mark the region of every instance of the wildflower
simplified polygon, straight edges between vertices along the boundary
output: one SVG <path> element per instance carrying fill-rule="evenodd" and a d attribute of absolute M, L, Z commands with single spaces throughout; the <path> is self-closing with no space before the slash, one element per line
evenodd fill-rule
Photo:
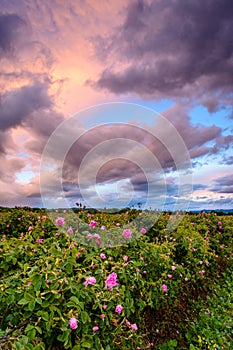
<path fill-rule="evenodd" d="M 127 262 L 129 258 L 126 254 L 125 256 L 124 254 L 123 259 L 126 263 Z"/>
<path fill-rule="evenodd" d="M 57 231 L 55 235 L 58 236 L 61 234 L 58 232 Z"/>
<path fill-rule="evenodd" d="M 102 227 L 101 225 L 101 230 L 105 230 L 106 228 L 107 227 L 103 225 Z"/>
<path fill-rule="evenodd" d="M 91 239 L 93 237 L 92 234 L 88 234 L 87 237 L 89 239 Z"/>
<path fill-rule="evenodd" d="M 171 268 L 173 272 L 176 268 L 177 267 L 173 265 Z"/>
<path fill-rule="evenodd" d="M 119 314 L 122 312 L 123 308 L 121 305 L 117 305 L 115 309 L 115 312 Z"/>
<path fill-rule="evenodd" d="M 100 238 L 99 234 L 95 234 L 94 233 L 93 238 L 97 239 L 101 239 Z"/>
<path fill-rule="evenodd" d="M 81 253 L 79 251 L 76 255 L 77 258 L 78 256 L 78 259 L 81 255 Z"/>
<path fill-rule="evenodd" d="M 162 286 L 162 289 L 165 293 L 167 291 L 167 287 L 164 283 Z"/>
<path fill-rule="evenodd" d="M 145 233 L 147 232 L 145 228 L 143 228 L 139 231 L 143 234 L 147 234 Z"/>
<path fill-rule="evenodd" d="M 93 228 L 97 226 L 98 224 L 99 223 L 94 220 L 91 220 L 89 224 L 89 227 Z"/>
<path fill-rule="evenodd" d="M 29 226 L 28 231 L 32 231 L 33 230 L 32 226 Z"/>
<path fill-rule="evenodd" d="M 103 309 L 106 310 L 107 309 L 107 305 L 103 305 Z"/>
<path fill-rule="evenodd" d="M 168 278 L 172 278 L 173 276 L 170 274 L 167 275 Z"/>
<path fill-rule="evenodd" d="M 188 278 L 186 276 L 184 280 L 185 280 L 186 283 L 188 280 Z"/>
<path fill-rule="evenodd" d="M 81 251 L 85 251 L 85 248 L 83 247 L 82 246 Z"/>
<path fill-rule="evenodd" d="M 126 326 L 130 326 L 132 324 L 128 321 L 125 322 Z"/>
<path fill-rule="evenodd" d="M 91 214 L 89 212 L 87 215 L 87 218 L 91 218 Z"/>
<path fill-rule="evenodd" d="M 105 314 L 101 314 L 101 318 L 104 319 L 105 318 Z"/>
<path fill-rule="evenodd" d="M 119 285 L 116 281 L 117 279 L 117 275 L 114 271 L 113 273 L 111 273 L 108 277 L 105 282 L 105 288 L 109 288 L 110 291 L 112 291 L 112 289 L 114 286 L 118 286 Z"/>
<path fill-rule="evenodd" d="M 220 249 L 223 249 L 223 247 L 224 246 L 220 245 Z"/>
<path fill-rule="evenodd" d="M 71 244 L 69 245 L 69 249 L 71 249 L 75 247 L 73 246 L 75 245 Z"/>
<path fill-rule="evenodd" d="M 94 333 L 95 332 L 99 330 L 99 327 L 98 326 L 94 326 L 93 329 Z"/>
<path fill-rule="evenodd" d="M 70 235 L 71 234 L 73 233 L 73 228 L 70 226 L 67 231 Z"/>
<path fill-rule="evenodd" d="M 203 261 L 199 261 L 199 264 L 202 265 L 203 263 Z"/>
<path fill-rule="evenodd" d="M 131 229 L 126 229 L 124 230 L 122 235 L 124 236 L 122 237 L 129 238 L 130 238 L 132 234 L 133 233 L 129 230 Z"/>
<path fill-rule="evenodd" d="M 120 227 L 122 225 L 120 223 L 116 223 L 116 226 Z"/>
<path fill-rule="evenodd" d="M 106 255 L 103 253 L 101 253 L 100 256 L 101 259 L 106 259 Z"/>
<path fill-rule="evenodd" d="M 102 243 L 101 239 L 97 239 L 96 243 L 97 245 L 101 245 Z"/>
<path fill-rule="evenodd" d="M 132 329 L 136 331 L 138 330 L 138 328 L 136 324 L 137 323 L 135 323 L 131 325 Z"/>
<path fill-rule="evenodd" d="M 92 285 L 96 284 L 96 280 L 95 277 L 86 277 L 86 281 L 83 283 L 86 289 L 89 284 Z"/>
<path fill-rule="evenodd" d="M 71 319 L 70 317 L 69 324 L 71 329 L 76 329 L 78 327 L 77 324 L 77 319 L 73 317 Z"/>
<path fill-rule="evenodd" d="M 65 222 L 64 218 L 62 217 L 60 217 L 56 219 L 56 224 L 59 226 L 63 226 Z"/>
<path fill-rule="evenodd" d="M 38 240 L 37 238 L 36 243 L 43 243 L 43 239 L 41 238 L 39 239 Z"/>

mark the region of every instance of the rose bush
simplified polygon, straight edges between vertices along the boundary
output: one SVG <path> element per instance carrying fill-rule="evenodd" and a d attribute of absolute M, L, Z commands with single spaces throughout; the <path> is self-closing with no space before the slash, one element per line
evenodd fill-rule
<path fill-rule="evenodd" d="M 16 208 L 1 213 L 0 272 L 0 321 L 1 325 L 0 344 L 3 349 L 71 349 L 75 350 L 84 349 L 102 350 L 162 348 L 171 349 L 178 344 L 179 348 L 188 349 L 191 343 L 194 348 L 200 343 L 191 322 L 187 324 L 188 316 L 192 321 L 193 313 L 200 312 L 196 305 L 198 298 L 205 300 L 207 295 L 212 295 L 215 287 L 232 267 L 232 217 L 226 216 L 220 219 L 214 214 L 200 214 L 186 215 L 175 230 L 168 232 L 167 224 L 173 217 L 168 213 L 162 213 L 151 229 L 145 232 L 144 223 L 138 221 L 134 227 L 123 228 L 125 222 L 130 223 L 135 217 L 135 210 L 113 215 L 98 212 L 89 215 L 84 211 L 78 211 L 77 215 L 89 225 L 89 231 L 82 232 L 82 225 L 79 224 L 79 232 L 84 233 L 77 241 L 74 218 L 63 220 L 63 211 L 54 212 L 54 222 L 50 220 L 45 212 L 37 210 L 32 211 L 28 208 Z M 108 239 L 107 231 L 111 226 L 121 230 L 125 244 L 118 247 L 110 247 L 101 248 L 101 243 Z M 101 234 L 95 232 L 95 228 L 105 226 Z M 88 245 L 88 239 L 94 239 L 93 246 Z M 131 235 L 137 235 L 137 239 L 130 241 Z M 215 340 L 209 339 L 210 345 Z M 193 337 L 189 336 L 192 330 Z"/>

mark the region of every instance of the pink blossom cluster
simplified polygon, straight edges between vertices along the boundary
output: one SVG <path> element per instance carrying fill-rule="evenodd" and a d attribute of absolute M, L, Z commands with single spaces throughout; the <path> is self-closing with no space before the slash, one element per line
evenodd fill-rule
<path fill-rule="evenodd" d="M 132 324 L 128 321 L 125 322 L 126 326 L 133 328 L 131 329 L 134 330 L 136 330 L 134 331 L 138 330 L 137 324 L 136 323 Z"/>
<path fill-rule="evenodd" d="M 58 226 L 63 226 L 65 223 L 65 221 L 63 217 L 58 217 L 56 220 L 57 227 Z"/>
<path fill-rule="evenodd" d="M 124 236 L 122 237 L 129 239 L 127 238 L 131 238 L 132 234 L 132 231 L 131 233 L 130 229 L 126 229 L 124 230 L 122 235 Z"/>
<path fill-rule="evenodd" d="M 91 220 L 89 224 L 89 227 L 93 228 L 97 226 L 98 224 L 98 222 L 94 220 Z"/>
<path fill-rule="evenodd" d="M 123 308 L 120 304 L 116 306 L 115 311 L 116 313 L 120 314 L 122 312 Z"/>
<path fill-rule="evenodd" d="M 83 283 L 86 289 L 89 284 L 92 285 L 96 284 L 96 280 L 95 277 L 86 277 L 86 281 Z"/>
<path fill-rule="evenodd" d="M 78 327 L 77 322 L 78 322 L 76 318 L 72 317 L 71 319 L 70 317 L 69 324 L 71 329 L 76 329 Z"/>
<path fill-rule="evenodd" d="M 111 273 L 108 277 L 105 282 L 105 288 L 108 288 L 111 292 L 113 288 L 114 287 L 120 285 L 117 282 L 117 275 L 114 271 L 113 273 Z"/>

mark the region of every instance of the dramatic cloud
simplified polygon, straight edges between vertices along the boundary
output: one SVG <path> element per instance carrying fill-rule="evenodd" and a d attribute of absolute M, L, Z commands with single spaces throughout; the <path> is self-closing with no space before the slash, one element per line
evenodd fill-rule
<path fill-rule="evenodd" d="M 21 88 L 8 92 L 2 96 L 0 106 L 0 129 L 4 131 L 4 130 L 21 125 L 24 120 L 31 117 L 32 113 L 39 110 L 51 107 L 52 103 L 50 98 L 48 95 L 48 84 L 46 83 L 44 84 L 36 82 L 33 86 L 25 86 Z"/>
<path fill-rule="evenodd" d="M 17 44 L 17 40 L 19 37 L 21 33 L 25 28 L 25 21 L 16 14 L 0 14 L 0 60 L 3 55 L 13 54 L 14 52 L 15 45 Z"/>
<path fill-rule="evenodd" d="M 49 152 L 52 165 L 45 169 L 43 190 L 48 196 L 55 197 L 57 206 L 63 205 L 62 194 L 73 204 L 78 200 L 84 200 L 83 192 L 93 205 L 101 205 L 101 196 L 115 206 L 116 199 L 121 204 L 146 201 L 147 197 L 156 197 L 154 204 L 165 201 L 167 206 L 174 205 L 178 197 L 188 201 L 191 170 L 187 171 L 187 159 L 191 160 L 194 181 L 193 185 L 194 195 L 192 206 L 228 206 L 232 190 L 231 176 L 233 138 L 232 133 L 233 40 L 233 6 L 231 0 L 192 0 L 188 1 L 168 0 L 146 0 L 102 2 L 95 0 L 81 1 L 39 0 L 35 1 L 1 0 L 0 5 L 0 183 L 2 205 L 28 204 L 42 206 L 40 188 L 40 162 L 44 155 L 44 147 L 58 129 L 60 137 Z M 84 108 L 111 101 L 133 103 L 161 111 L 164 119 L 148 121 L 143 112 L 136 110 L 135 115 L 129 117 L 127 108 L 116 114 L 111 106 L 108 115 L 109 123 L 103 126 L 101 121 L 106 117 L 99 113 L 91 119 L 88 113 L 82 118 L 78 112 Z M 183 192 L 179 193 L 179 168 L 186 173 Z M 67 125 L 68 117 L 77 113 L 77 123 Z M 71 143 L 62 165 L 59 161 L 64 149 Z M 218 165 L 222 171 L 214 171 Z M 55 184 L 58 177 L 61 184 Z"/>
<path fill-rule="evenodd" d="M 232 194 L 233 192 L 233 177 L 231 176 L 226 176 L 218 178 L 215 181 L 215 185 L 213 189 L 214 191 L 219 193 L 223 193 L 228 194 L 226 193 Z"/>
<path fill-rule="evenodd" d="M 232 38 L 233 26 L 233 5 L 231 0 L 203 1 L 199 0 L 185 1 L 184 2 L 167 0 L 163 1 L 150 1 L 138 0 L 128 5 L 125 21 L 122 26 L 117 28 L 111 35 L 100 41 L 101 48 L 97 47 L 98 53 L 103 52 L 102 59 L 108 54 L 106 61 L 107 67 L 102 73 L 99 79 L 94 85 L 99 88 L 104 88 L 112 92 L 119 94 L 135 92 L 141 96 L 153 97 L 157 98 L 167 96 L 185 98 L 199 98 L 212 111 L 232 92 L 233 46 Z M 222 97 L 219 102 L 216 98 Z M 116 63 L 113 63 L 112 55 Z"/>

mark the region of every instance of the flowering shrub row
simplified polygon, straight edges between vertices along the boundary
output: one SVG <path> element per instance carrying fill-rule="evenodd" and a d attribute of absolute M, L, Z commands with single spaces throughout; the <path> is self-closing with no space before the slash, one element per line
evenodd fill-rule
<path fill-rule="evenodd" d="M 181 324 L 172 324 L 172 334 L 163 339 L 167 311 L 182 304 L 182 298 L 190 299 L 194 290 L 208 290 L 210 284 L 217 283 L 222 273 L 232 264 L 232 217 L 225 217 L 221 220 L 214 214 L 200 214 L 186 215 L 175 230 L 168 232 L 167 223 L 175 218 L 167 213 L 161 215 L 149 231 L 144 228 L 142 220 L 130 226 L 131 220 L 135 218 L 135 211 L 112 215 L 102 213 L 90 214 L 86 210 L 77 214 L 89 227 L 88 231 L 80 225 L 77 230 L 73 217 L 69 221 L 69 213 L 65 216 L 63 211 L 53 212 L 53 223 L 44 212 L 17 208 L 1 214 L 0 311 L 0 343 L 3 349 L 71 349 L 75 350 L 84 349 L 107 350 L 124 349 L 173 348 L 172 344 L 187 347 L 185 340 L 187 329 Z M 123 240 L 124 245 L 115 246 L 107 245 L 109 227 L 116 227 Z M 164 315 L 164 319 L 158 320 L 155 315 Z M 128 223 L 128 229 L 123 226 Z M 93 240 L 93 245 L 88 243 Z"/>

